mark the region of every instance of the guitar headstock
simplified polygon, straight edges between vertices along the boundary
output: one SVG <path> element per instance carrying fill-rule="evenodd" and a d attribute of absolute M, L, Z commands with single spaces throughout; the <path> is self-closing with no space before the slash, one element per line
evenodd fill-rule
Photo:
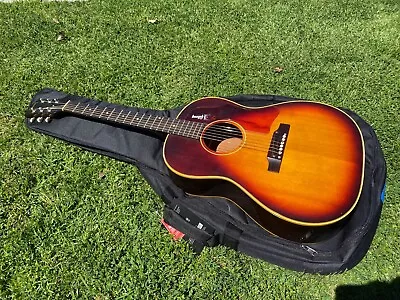
<path fill-rule="evenodd" d="M 48 122 L 59 114 L 61 114 L 64 107 L 69 100 L 57 99 L 40 99 L 35 102 L 26 110 L 25 114 L 26 118 L 28 118 L 30 123 L 36 121 L 40 123 L 43 121 Z"/>

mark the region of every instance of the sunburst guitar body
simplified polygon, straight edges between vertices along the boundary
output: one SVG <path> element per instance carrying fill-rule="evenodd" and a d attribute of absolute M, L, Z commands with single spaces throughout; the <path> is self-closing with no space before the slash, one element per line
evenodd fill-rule
<path fill-rule="evenodd" d="M 199 140 L 190 139 L 176 135 L 168 135 L 164 147 L 164 160 L 180 185 L 190 193 L 207 196 L 218 196 L 227 198 L 235 203 L 257 222 L 270 232 L 300 240 L 320 226 L 325 226 L 337 223 L 351 213 L 358 201 L 363 181 L 364 163 L 364 146 L 360 131 L 355 122 L 344 112 L 331 106 L 316 102 L 296 101 L 258 108 L 245 107 L 228 100 L 220 98 L 203 98 L 190 104 L 183 109 L 177 118 L 183 121 L 197 121 L 205 124 Z"/>

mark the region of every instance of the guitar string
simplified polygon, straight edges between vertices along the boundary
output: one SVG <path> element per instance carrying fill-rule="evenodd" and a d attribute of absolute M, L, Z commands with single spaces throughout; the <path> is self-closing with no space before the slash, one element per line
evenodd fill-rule
<path fill-rule="evenodd" d="M 140 117 L 131 118 L 131 124 L 134 119 L 137 123 L 137 126 L 146 128 L 148 122 L 153 118 L 153 123 L 149 127 L 153 126 L 156 120 L 166 121 L 163 126 L 160 122 L 156 130 L 161 130 L 159 129 L 160 125 L 165 128 L 168 124 L 168 121 L 174 122 L 175 121 L 190 122 L 193 124 L 199 124 L 203 125 L 203 123 L 196 122 L 184 120 L 165 118 L 167 117 L 158 117 L 150 115 L 142 114 L 141 113 Z M 231 129 L 235 129 L 234 127 L 224 126 L 222 125 L 221 127 L 229 128 L 229 131 L 221 132 L 221 130 L 217 131 L 209 129 L 206 131 L 211 133 L 215 135 L 206 134 L 202 134 L 204 138 L 216 141 L 222 141 L 228 138 L 233 137 L 243 138 L 242 134 L 235 136 L 231 136 L 232 134 Z M 106 111 L 107 107 L 104 108 L 101 112 L 92 114 L 99 106 L 92 107 L 89 110 L 93 109 L 91 116 L 101 117 L 104 112 L 108 121 L 108 119 L 112 118 L 112 121 L 117 122 L 118 117 L 122 114 L 122 110 L 114 114 L 114 108 L 112 112 Z M 259 144 L 252 142 L 254 143 L 245 143 L 245 147 L 254 149 L 255 150 L 263 151 L 263 152 L 267 150 L 264 144 Z M 72 110 L 72 107 L 68 107 L 70 112 L 78 112 L 82 114 L 87 108 L 87 106 L 79 108 L 76 104 Z M 271 143 L 269 150 L 270 151 L 278 156 L 280 150 L 279 147 L 275 147 Z M 183 134 L 185 137 L 188 133 L 190 138 L 196 137 L 201 138 L 194 134 L 198 128 L 193 132 L 186 133 L 186 127 L 183 130 Z M 148 118 L 142 126 L 140 123 L 146 115 Z M 126 119 L 129 114 L 127 115 L 121 115 L 126 118 L 120 123 L 126 124 Z M 225 136 L 227 132 L 229 135 Z M 219 124 L 216 124 L 214 127 Z M 253 133 L 257 134 L 256 132 Z"/>
<path fill-rule="evenodd" d="M 190 122 L 193 124 L 200 124 L 205 126 L 207 125 L 203 123 L 186 120 L 177 119 L 173 119 L 165 117 L 161 117 L 149 115 L 146 115 L 145 113 L 140 115 L 141 119 L 146 116 L 149 118 L 154 118 L 153 124 L 156 121 L 161 119 L 167 123 L 169 122 L 167 121 L 176 122 L 180 121 L 183 122 Z M 218 127 L 218 129 L 222 129 L 223 131 L 225 127 L 230 133 L 235 134 L 236 134 L 236 137 L 242 137 L 241 131 L 238 128 L 234 127 L 226 126 L 218 124 L 215 124 L 215 125 L 211 127 Z M 107 119 L 112 117 L 113 118 L 115 117 L 114 112 L 115 108 L 111 113 L 107 112 L 105 112 L 107 116 Z M 116 112 L 117 116 L 115 119 L 116 123 L 123 110 L 119 111 L 121 112 Z M 83 108 L 79 108 L 80 112 L 82 113 L 87 109 L 87 105 Z M 77 108 L 77 106 L 74 106 L 74 108 L 71 107 L 69 108 L 73 110 L 70 112 L 74 112 Z M 98 106 L 94 107 L 94 109 L 92 105 L 90 109 L 96 110 Z M 106 107 L 105 107 L 102 112 L 106 110 L 108 108 Z M 182 131 L 186 131 L 185 127 Z M 254 132 L 255 134 L 259 134 L 260 133 Z M 140 126 L 140 119 L 138 125 Z M 136 117 L 137 120 L 140 117 Z M 125 118 L 123 122 L 124 124 L 125 122 Z M 98 116 L 99 116 L 97 112 L 96 114 Z M 102 113 L 99 114 L 102 115 Z M 92 114 L 89 115 L 92 116 Z"/>
<path fill-rule="evenodd" d="M 183 135 L 190 135 L 197 138 L 196 130 L 202 132 L 206 124 L 203 123 L 184 120 L 165 118 L 167 117 L 158 117 L 150 115 L 142 114 L 140 116 L 129 119 L 132 121 L 127 124 L 126 119 L 126 115 L 122 124 L 132 125 L 133 119 L 138 127 L 142 127 L 146 128 L 147 126 L 151 129 L 153 125 L 155 130 L 164 131 L 159 128 L 161 127 L 165 129 L 168 125 L 170 130 L 166 132 L 172 131 L 174 134 L 174 130 L 176 127 L 173 128 L 170 126 L 174 124 L 168 124 L 168 122 L 174 123 L 178 123 L 177 127 L 181 126 L 181 129 L 177 128 L 179 133 Z M 229 132 L 230 136 L 220 135 L 216 135 L 212 136 L 208 135 L 207 137 L 219 137 L 225 139 L 229 137 L 235 137 L 242 138 L 242 134 L 235 134 L 230 132 L 218 130 L 212 130 L 210 129 L 206 131 L 210 132 L 208 133 L 225 134 Z M 91 114 L 88 116 L 93 116 L 100 117 L 104 113 L 107 118 L 108 119 L 112 118 L 116 123 L 121 112 L 114 115 L 114 113 L 104 112 L 104 108 L 100 115 L 97 113 Z M 194 129 L 190 128 L 186 133 L 187 127 L 182 127 L 185 122 L 190 122 L 197 125 Z M 82 113 L 86 108 L 73 109 L 69 106 L 70 112 L 78 112 Z M 163 124 L 159 123 L 155 127 L 154 124 L 157 120 L 164 122 Z M 140 124 L 145 116 L 149 117 L 144 121 L 147 121 L 143 124 Z M 149 121 L 151 122 L 150 118 L 154 119 L 152 125 L 147 125 Z M 201 125 L 199 129 L 197 126 L 199 125 Z M 179 120 L 181 123 L 183 124 L 179 124 Z M 96 109 L 94 107 L 93 111 Z M 117 118 L 114 116 L 117 115 Z"/>
<path fill-rule="evenodd" d="M 279 151 L 281 147 L 281 141 L 272 140 L 270 144 L 270 148 Z M 214 125 L 210 128 L 206 130 L 209 131 L 212 133 L 218 133 L 217 131 L 213 131 L 212 128 L 214 127 L 225 128 L 229 128 L 226 130 L 229 134 L 230 133 L 229 130 L 231 127 L 222 125 L 221 126 L 217 126 L 220 124 L 215 124 L 217 125 Z M 266 134 L 264 134 L 255 132 L 247 130 L 246 132 L 247 134 L 247 140 L 250 140 L 250 136 L 251 137 L 254 135 L 260 135 L 262 136 Z M 240 130 L 236 128 L 238 132 L 240 133 L 235 136 L 232 137 L 244 138 Z M 263 144 L 259 142 L 258 145 L 263 145 Z M 256 145 L 258 143 L 253 143 L 253 145 Z M 260 137 L 253 137 L 257 139 Z M 225 138 L 227 137 L 223 136 L 221 137 Z"/>
<path fill-rule="evenodd" d="M 216 124 L 210 128 L 206 130 L 210 133 L 222 133 L 224 134 L 228 132 L 233 137 L 243 138 L 241 131 L 237 127 L 233 127 Z M 135 118 L 140 120 L 138 121 L 139 128 L 140 126 L 141 119 L 146 116 L 149 118 L 154 118 L 152 126 L 156 120 L 161 120 L 167 122 L 161 127 L 166 127 L 166 123 L 168 126 L 168 122 L 181 121 L 182 123 L 186 122 L 190 122 L 197 125 L 200 124 L 206 126 L 206 124 L 187 120 L 173 119 L 162 117 L 153 116 L 151 115 L 141 114 L 140 117 Z M 115 109 L 110 113 L 106 111 L 107 119 L 112 117 L 113 118 L 115 117 L 113 112 Z M 261 133 L 255 132 L 248 130 L 245 132 L 251 133 L 255 135 L 264 135 Z M 114 113 L 118 116 L 115 119 L 116 123 L 123 110 L 119 112 Z M 80 108 L 79 109 L 82 113 L 87 109 L 87 105 L 84 109 Z M 96 110 L 98 106 L 94 107 L 92 106 L 93 111 Z M 77 109 L 75 105 L 73 110 L 71 106 L 71 108 L 74 112 Z M 156 128 L 157 131 L 161 125 L 160 123 Z M 106 108 L 104 108 L 100 115 L 101 116 Z M 126 115 L 123 122 L 125 124 L 126 119 Z M 195 128 L 194 132 L 199 129 L 200 128 Z M 184 127 L 183 132 L 185 133 L 186 129 Z M 94 114 L 99 117 L 98 113 Z M 224 140 L 227 136 L 223 136 Z M 146 121 L 144 128 L 146 126 Z M 92 116 L 92 114 L 89 115 Z"/>
<path fill-rule="evenodd" d="M 242 134 L 240 130 L 234 127 L 225 126 L 223 125 L 216 124 L 207 130 L 208 133 L 219 133 L 224 134 L 228 133 L 230 136 L 228 137 L 234 137 L 243 138 Z M 192 124 L 196 124 L 196 126 L 200 124 L 205 127 L 206 124 L 198 122 L 189 121 L 185 120 L 173 119 L 163 117 L 157 117 L 145 114 L 141 114 L 141 118 L 137 117 L 135 118 L 139 120 L 138 125 L 140 126 L 141 119 L 145 116 L 157 118 L 153 120 L 153 125 L 157 119 L 160 120 L 160 118 L 164 121 L 166 121 L 162 127 L 166 127 L 166 123 L 168 126 L 168 122 L 180 121 L 183 122 L 192 122 Z M 110 114 L 106 111 L 107 118 L 115 118 L 114 112 Z M 116 122 L 122 111 L 115 113 L 117 116 L 115 119 Z M 87 108 L 86 107 L 82 109 L 79 109 L 82 114 Z M 126 115 L 122 123 L 126 124 Z M 159 130 L 161 125 L 156 126 L 156 130 Z M 228 136 L 218 136 L 226 139 Z M 194 132 L 188 132 L 193 133 L 200 128 L 195 128 Z M 186 129 L 184 127 L 183 132 L 185 133 Z M 262 134 L 255 132 L 251 133 L 258 134 Z M 94 114 L 99 117 L 98 113 Z M 225 127 L 228 130 L 224 130 Z M 232 132 L 233 129 L 236 132 Z M 144 127 L 147 126 L 146 123 Z M 249 133 L 250 131 L 246 131 Z M 95 110 L 96 108 L 92 109 Z"/>
<path fill-rule="evenodd" d="M 98 113 L 94 111 L 100 106 L 92 106 L 84 105 L 79 108 L 79 102 L 77 105 L 69 104 L 63 108 L 73 113 L 79 113 L 84 114 L 84 111 L 92 112 L 91 114 L 87 113 L 87 115 L 93 117 L 93 116 L 101 118 L 104 113 L 106 120 L 112 119 L 112 121 L 117 122 L 118 118 L 122 116 L 123 121 L 119 122 L 130 126 L 133 121 L 137 122 L 137 126 L 146 128 L 146 126 L 157 128 L 156 130 L 162 131 L 160 127 L 164 128 L 169 126 L 172 131 L 171 124 L 168 124 L 169 120 L 172 123 L 177 120 L 178 125 L 183 125 L 185 121 L 196 125 L 201 124 L 201 133 L 206 124 L 192 121 L 175 119 L 171 119 L 166 117 L 160 117 L 144 114 L 146 113 L 141 114 L 137 117 L 128 118 L 131 122 L 126 124 L 126 120 L 129 114 L 122 114 L 123 110 L 120 110 L 114 113 L 115 109 L 109 112 L 107 107 L 102 108 Z M 240 130 L 234 127 L 233 127 L 216 124 L 208 129 L 204 135 L 203 133 L 203 138 L 218 141 L 222 141 L 228 138 L 236 137 L 242 139 L 243 137 Z M 190 138 L 196 137 L 200 138 L 196 132 L 200 129 L 196 127 L 194 131 L 191 127 L 186 133 L 187 128 L 181 127 L 183 130 L 178 130 L 178 132 L 185 136 L 189 135 Z M 255 150 L 266 151 L 265 145 L 258 143 L 245 143 L 244 147 L 255 149 Z M 280 149 L 273 146 L 274 141 L 272 141 L 269 150 L 274 150 L 279 151 Z M 156 121 L 162 121 L 166 123 L 162 124 L 160 122 L 157 126 L 153 126 Z M 143 124 L 140 124 L 145 116 L 147 118 Z M 153 121 L 152 125 L 146 125 L 150 122 Z M 232 132 L 233 129 L 237 132 Z M 260 134 L 255 132 L 254 132 L 254 134 Z M 182 124 L 178 122 L 181 121 Z"/>
<path fill-rule="evenodd" d="M 153 126 L 155 121 L 160 119 L 166 122 L 163 127 L 165 128 L 169 121 L 173 123 L 181 121 L 182 123 L 187 122 L 194 124 L 200 124 L 205 126 L 208 124 L 193 121 L 189 120 L 175 119 L 164 117 L 150 115 L 143 113 L 136 117 L 138 112 L 134 115 L 137 122 L 138 120 L 138 127 L 142 127 L 146 128 L 147 121 L 153 118 Z M 77 102 L 71 104 L 69 100 L 64 106 L 56 107 L 50 109 L 59 109 L 68 108 L 69 105 L 70 112 L 75 112 L 79 108 L 78 112 L 82 114 L 89 108 L 89 112 L 92 108 L 92 113 L 87 116 L 93 117 L 93 112 L 100 106 L 98 105 L 92 105 L 88 104 L 83 107 L 79 107 L 79 104 L 85 104 L 80 102 L 75 105 L 73 105 Z M 210 131 L 214 128 L 222 129 L 218 131 L 225 131 L 230 133 L 228 134 L 236 134 L 236 137 L 242 138 L 242 134 L 240 130 L 236 127 L 227 126 L 220 124 L 216 124 L 207 130 Z M 107 121 L 110 117 L 114 118 L 113 122 L 117 122 L 118 119 L 124 110 L 118 111 L 116 112 L 117 118 L 114 114 L 115 109 L 114 107 L 111 113 L 105 110 L 112 108 L 104 107 L 100 107 L 103 109 L 99 116 L 97 111 L 94 116 L 101 117 L 104 111 L 107 117 Z M 265 134 L 249 130 L 246 130 L 247 133 L 251 133 L 254 135 L 258 135 L 262 136 Z M 127 110 L 129 114 L 121 115 L 125 117 L 121 123 L 126 124 L 126 119 L 131 112 L 132 111 Z M 140 124 L 141 120 L 146 116 L 148 117 L 146 122 L 144 126 Z M 155 130 L 160 130 L 158 125 Z M 185 132 L 187 128 L 183 128 L 183 132 Z M 127 125 L 131 125 L 131 122 Z M 177 125 L 182 125 L 181 123 Z M 161 125 L 161 123 L 158 124 Z"/>
<path fill-rule="evenodd" d="M 153 123 L 149 127 L 153 126 L 156 120 L 167 121 L 163 124 L 164 129 L 168 125 L 168 121 L 174 122 L 175 120 L 180 121 L 177 119 L 171 119 L 169 118 L 152 116 L 152 115 L 141 114 L 141 117 L 136 117 L 137 124 L 140 128 L 142 125 L 145 129 L 146 124 L 153 118 Z M 123 110 L 115 112 L 117 116 L 115 119 L 114 113 L 115 109 L 113 109 L 111 113 L 104 111 L 108 108 L 106 107 L 102 110 L 100 114 L 98 113 L 93 114 L 99 106 L 90 106 L 89 111 L 93 109 L 90 115 L 91 116 L 101 117 L 104 112 L 106 112 L 107 120 L 111 118 L 114 119 L 112 121 L 116 122 L 120 116 L 122 114 Z M 222 125 L 221 127 L 229 128 L 229 132 L 222 132 L 223 135 L 217 134 L 218 135 L 203 134 L 203 137 L 210 140 L 219 141 L 223 141 L 231 137 L 232 134 L 231 129 L 235 129 L 237 128 Z M 252 144 L 244 142 L 243 148 L 244 147 L 264 152 L 267 150 L 265 145 L 257 144 L 256 143 Z M 65 106 L 64 109 L 67 108 L 71 113 L 75 112 L 83 114 L 89 106 L 81 107 L 78 109 L 80 103 L 76 105 L 71 105 L 75 108 Z M 185 133 L 186 127 L 182 130 L 185 137 L 188 133 L 190 138 L 196 137 L 197 139 L 201 137 L 193 133 L 197 131 Z M 269 151 L 277 155 L 280 150 L 274 147 L 270 147 Z M 203 123 L 195 122 L 191 121 L 181 120 L 183 124 L 185 122 L 191 122 L 193 128 L 193 124 L 199 124 L 203 125 Z M 130 113 L 130 110 L 127 115 L 123 115 L 124 119 L 121 123 L 126 124 L 126 120 Z M 141 125 L 140 123 L 144 116 L 148 117 L 145 124 Z M 161 122 L 156 128 L 156 130 L 160 130 Z M 237 137 L 241 139 L 243 138 L 241 134 Z M 131 118 L 131 124 L 134 118 Z M 213 132 L 221 133 L 221 129 L 220 132 L 215 131 Z M 227 137 L 226 133 L 230 134 Z M 210 132 L 211 128 L 207 131 Z M 200 130 L 203 130 L 205 126 L 204 127 Z M 136 112 L 135 116 L 138 114 Z M 262 148 L 257 147 L 261 146 Z"/>
<path fill-rule="evenodd" d="M 146 128 L 147 122 L 151 122 L 151 118 L 153 118 L 153 125 L 158 119 L 158 121 L 162 120 L 163 124 L 158 126 L 156 130 L 159 130 L 161 126 L 164 128 L 168 126 L 168 122 L 172 123 L 176 122 L 178 126 L 180 125 L 184 125 L 185 122 L 189 122 L 197 125 L 201 124 L 201 127 L 206 126 L 206 124 L 187 120 L 174 119 L 163 117 L 151 116 L 153 115 L 140 114 L 139 116 L 134 118 L 140 128 L 141 127 L 141 123 L 144 117 L 149 117 L 144 121 L 147 121 L 143 127 Z M 237 137 L 241 138 L 242 136 L 241 132 L 239 129 L 232 127 L 226 127 L 230 129 L 224 131 L 221 125 L 215 124 L 217 125 L 211 127 L 219 127 L 211 130 L 211 128 L 207 130 L 210 133 L 226 133 L 228 130 L 232 137 Z M 120 113 L 116 112 L 115 115 L 113 112 L 109 113 L 104 109 L 98 113 L 90 114 L 90 116 L 95 116 L 100 117 L 104 113 L 107 119 L 112 118 L 116 123 Z M 75 105 L 74 108 L 70 107 L 68 108 L 74 110 L 70 112 L 79 112 L 83 113 L 86 108 L 81 108 L 75 109 Z M 196 128 L 193 130 L 189 128 L 188 134 L 193 134 L 200 128 Z M 179 132 L 185 135 L 188 128 L 183 127 Z M 232 128 L 236 132 L 231 132 Z M 125 119 L 122 123 L 126 124 Z M 93 108 L 94 111 L 97 107 Z M 179 124 L 179 122 L 183 123 L 184 124 Z M 128 125 L 131 125 L 131 121 Z M 173 131 L 171 127 L 169 128 Z M 132 118 L 129 119 L 132 120 Z M 151 128 L 151 126 L 148 127 Z"/>

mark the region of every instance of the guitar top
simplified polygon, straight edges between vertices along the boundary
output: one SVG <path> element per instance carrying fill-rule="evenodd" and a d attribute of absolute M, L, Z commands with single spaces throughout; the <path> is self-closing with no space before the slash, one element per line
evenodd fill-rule
<path fill-rule="evenodd" d="M 286 221 L 305 226 L 318 226 L 332 224 L 342 219 L 352 211 L 358 200 L 363 179 L 364 165 L 364 146 L 360 131 L 354 121 L 342 111 L 333 107 L 316 102 L 294 101 L 261 108 L 252 108 L 241 106 L 228 100 L 217 98 L 205 98 L 192 103 L 182 110 L 178 119 L 190 121 L 196 120 L 206 125 L 199 132 L 199 141 L 175 135 L 169 135 L 164 146 L 164 158 L 169 168 L 179 176 L 191 179 L 221 179 L 234 184 L 265 210 Z M 197 134 L 197 130 L 194 126 L 190 131 Z M 219 196 L 225 196 L 222 190 Z"/>

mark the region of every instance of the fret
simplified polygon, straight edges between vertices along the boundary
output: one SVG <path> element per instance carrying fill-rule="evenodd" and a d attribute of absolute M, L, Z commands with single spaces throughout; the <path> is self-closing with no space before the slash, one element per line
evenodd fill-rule
<path fill-rule="evenodd" d="M 146 114 L 142 114 L 142 115 L 137 124 L 139 127 L 140 125 L 140 123 L 145 115 Z"/>
<path fill-rule="evenodd" d="M 176 127 L 177 129 L 177 133 L 178 135 L 182 135 L 182 131 L 181 131 L 183 127 L 182 125 L 185 125 L 181 123 L 184 123 L 184 120 L 178 120 L 178 126 Z"/>
<path fill-rule="evenodd" d="M 197 138 L 197 139 L 201 136 L 202 128 L 201 124 L 200 123 L 196 123 L 194 131 L 195 138 Z"/>
<path fill-rule="evenodd" d="M 82 112 L 83 115 L 85 111 L 88 107 L 90 105 L 88 104 L 87 104 L 87 105 Z"/>
<path fill-rule="evenodd" d="M 189 130 L 189 125 L 191 125 L 191 121 L 185 121 L 186 123 L 184 130 L 184 135 L 188 137 L 192 136 L 191 135 L 190 128 Z"/>
<path fill-rule="evenodd" d="M 131 125 L 132 125 L 132 123 L 135 119 L 138 113 L 137 111 L 136 113 L 132 118 L 130 123 L 128 124 Z"/>
<path fill-rule="evenodd" d="M 99 106 L 95 106 L 95 107 L 92 111 L 90 115 L 91 116 L 92 116 L 98 107 Z"/>
<path fill-rule="evenodd" d="M 158 116 L 158 124 L 156 128 L 156 130 L 163 131 L 162 128 L 164 125 L 165 127 L 166 120 L 165 118 L 160 116 L 159 118 Z"/>
<path fill-rule="evenodd" d="M 178 120 L 174 119 L 172 120 L 171 121 L 170 129 L 172 134 L 176 134 L 176 132 L 175 132 L 177 124 L 176 125 L 177 121 Z"/>
<path fill-rule="evenodd" d="M 162 116 L 159 123 L 159 127 L 158 125 L 157 129 L 163 132 L 166 132 L 165 128 L 168 122 L 168 118 L 166 119 L 163 117 Z"/>
<path fill-rule="evenodd" d="M 153 128 L 154 124 L 158 117 L 153 117 L 154 119 L 152 123 L 149 128 L 151 129 L 155 128 L 154 127 Z"/>
<path fill-rule="evenodd" d="M 128 113 L 129 114 L 127 114 L 122 122 L 125 123 L 127 118 L 131 112 L 130 110 Z"/>
<path fill-rule="evenodd" d="M 198 130 L 198 133 L 195 135 L 199 138 L 200 138 L 202 133 L 203 128 L 204 128 L 202 124 L 203 123 L 197 123 L 196 126 L 196 130 Z M 198 127 L 200 128 L 197 128 Z"/>
<path fill-rule="evenodd" d="M 161 121 L 159 130 L 163 132 L 167 132 L 168 134 L 169 130 L 166 127 L 168 126 L 168 122 L 171 120 L 168 118 L 166 118 L 162 117 L 162 123 Z"/>
<path fill-rule="evenodd" d="M 185 136 L 186 125 L 185 124 L 185 120 L 182 120 L 182 124 L 181 129 L 183 130 L 181 134 L 184 136 Z"/>
<path fill-rule="evenodd" d="M 70 100 L 68 100 L 62 108 L 62 110 L 63 112 L 66 106 L 67 108 L 68 103 L 69 105 Z"/>
<path fill-rule="evenodd" d="M 175 128 L 176 130 L 176 134 L 180 135 L 179 134 L 181 133 L 181 126 L 182 128 L 181 120 L 177 119 L 179 120 L 176 120 L 176 124 Z"/>
<path fill-rule="evenodd" d="M 148 122 L 151 118 L 151 116 L 146 116 L 147 118 L 143 126 L 145 129 L 146 127 Z"/>
<path fill-rule="evenodd" d="M 159 116 L 155 116 L 157 117 L 154 117 L 154 120 L 151 126 L 151 129 L 158 131 L 159 131 L 159 127 L 162 121 L 161 119 L 163 119 Z M 158 124 L 154 125 L 157 120 L 158 122 Z"/>
<path fill-rule="evenodd" d="M 164 132 L 167 132 L 166 127 L 168 124 L 168 120 L 170 119 L 167 119 L 165 123 L 164 124 L 164 125 L 161 130 Z"/>
<path fill-rule="evenodd" d="M 167 122 L 165 127 L 168 127 L 164 129 L 166 130 L 164 131 L 170 132 L 168 133 L 172 133 L 172 130 L 173 124 L 175 120 L 171 119 L 171 120 L 168 121 L 170 122 Z"/>
<path fill-rule="evenodd" d="M 186 136 L 189 137 L 191 136 L 191 132 L 189 126 L 190 125 L 192 125 L 192 122 L 190 121 L 186 121 L 187 125 L 186 126 L 185 133 L 187 130 Z"/>
<path fill-rule="evenodd" d="M 116 118 L 115 120 L 117 123 L 118 119 L 123 111 L 122 109 Z"/>
<path fill-rule="evenodd" d="M 109 119 L 115 110 L 115 108 L 114 108 L 111 113 L 107 113 L 108 115 L 107 120 L 109 120 Z"/>
<path fill-rule="evenodd" d="M 195 123 L 193 122 L 191 122 L 191 125 L 189 131 L 190 135 L 194 136 L 193 135 L 192 129 Z"/>
<path fill-rule="evenodd" d="M 80 103 L 78 102 L 74 109 L 71 111 L 74 112 L 77 107 L 78 107 Z"/>
<path fill-rule="evenodd" d="M 107 108 L 108 107 L 105 107 L 102 112 L 99 116 L 100 119 L 102 115 Z"/>

